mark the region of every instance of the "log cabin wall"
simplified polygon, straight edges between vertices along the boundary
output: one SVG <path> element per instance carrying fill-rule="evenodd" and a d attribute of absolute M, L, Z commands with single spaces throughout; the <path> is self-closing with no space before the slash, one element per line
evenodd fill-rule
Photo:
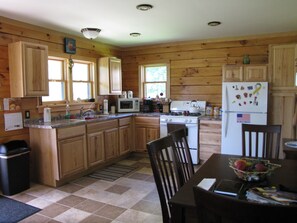
<path fill-rule="evenodd" d="M 8 57 L 8 44 L 14 42 L 23 41 L 48 45 L 50 56 L 59 56 L 69 58 L 70 54 L 64 53 L 64 38 L 67 37 L 72 38 L 76 40 L 76 54 L 70 56 L 74 59 L 88 59 L 94 61 L 103 56 L 120 56 L 120 50 L 116 47 L 100 43 L 64 33 L 54 31 L 31 25 L 6 18 L 0 16 L 0 109 L 0 144 L 11 140 L 22 139 L 29 142 L 29 132 L 27 128 L 19 130 L 7 131 L 4 130 L 4 123 L 3 98 L 10 98 L 9 68 Z M 21 109 L 24 118 L 24 113 L 26 110 L 30 111 L 31 118 L 37 118 L 42 117 L 42 114 L 38 113 L 37 104 L 37 98 L 31 97 L 33 98 L 21 98 Z"/>
<path fill-rule="evenodd" d="M 283 34 L 254 36 L 239 38 L 218 39 L 201 41 L 194 41 L 156 45 L 135 47 L 127 48 L 123 50 L 122 56 L 123 78 L 123 90 L 133 90 L 136 96 L 138 96 L 139 87 L 138 84 L 138 66 L 142 64 L 149 64 L 167 62 L 170 64 L 170 71 L 171 99 L 178 100 L 205 100 L 213 106 L 221 106 L 222 95 L 221 91 L 222 81 L 222 66 L 225 64 L 242 64 L 243 56 L 247 53 L 250 57 L 251 64 L 268 64 L 268 48 L 269 44 L 297 43 L 297 32 Z"/>

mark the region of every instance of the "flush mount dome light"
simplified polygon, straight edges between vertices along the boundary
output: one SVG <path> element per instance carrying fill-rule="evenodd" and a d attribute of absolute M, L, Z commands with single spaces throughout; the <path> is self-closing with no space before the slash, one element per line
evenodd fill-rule
<path fill-rule="evenodd" d="M 102 29 L 94 28 L 85 28 L 81 29 L 81 31 L 85 38 L 90 39 L 94 39 L 98 37 L 101 30 Z"/>
<path fill-rule="evenodd" d="M 139 10 L 143 11 L 147 11 L 153 8 L 153 6 L 149 4 L 139 4 L 141 5 L 137 5 L 136 8 Z"/>
<path fill-rule="evenodd" d="M 134 32 L 129 34 L 131 35 L 129 36 L 135 37 L 139 37 L 141 34 L 142 33 Z"/>
<path fill-rule="evenodd" d="M 222 23 L 219 21 L 212 21 L 208 23 L 208 26 L 218 26 Z"/>

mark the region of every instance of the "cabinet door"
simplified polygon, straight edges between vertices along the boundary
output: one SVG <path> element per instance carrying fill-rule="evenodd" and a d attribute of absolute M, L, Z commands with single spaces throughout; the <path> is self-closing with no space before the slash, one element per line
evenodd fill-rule
<path fill-rule="evenodd" d="M 67 139 L 62 139 L 58 141 L 58 156 L 59 169 L 60 179 L 61 179 L 65 177 L 70 176 L 73 174 L 78 173 L 86 169 L 85 154 L 85 135 L 81 135 L 81 136 L 72 137 Z"/>
<path fill-rule="evenodd" d="M 270 81 L 273 88 L 294 88 L 296 85 L 296 70 L 297 72 L 296 65 L 296 44 L 290 44 L 286 45 L 276 45 L 270 46 L 269 53 L 269 67 L 271 75 Z"/>
<path fill-rule="evenodd" d="M 128 126 L 123 126 L 119 128 L 119 147 L 120 155 L 124 154 L 130 151 L 131 146 L 131 142 L 132 136 L 131 129 L 130 125 L 126 125 Z"/>
<path fill-rule="evenodd" d="M 48 55 L 47 51 L 44 47 L 36 46 L 28 44 L 24 44 L 24 56 L 23 54 L 24 60 L 24 71 L 25 89 L 26 95 L 24 96 L 41 96 L 39 95 L 45 96 L 49 95 L 48 72 Z"/>
<path fill-rule="evenodd" d="M 147 136 L 146 129 L 145 127 L 136 127 L 135 130 L 135 149 L 136 151 L 140 151 L 141 152 L 146 151 Z"/>
<path fill-rule="evenodd" d="M 297 112 L 296 109 L 296 93 L 288 92 L 273 92 L 270 94 L 269 115 L 269 123 L 272 124 L 282 125 L 282 133 L 281 135 L 282 139 L 285 138 L 295 138 L 297 137 L 296 132 L 296 121 L 294 118 L 295 113 Z M 283 157 L 283 153 L 281 149 L 280 157 Z"/>
<path fill-rule="evenodd" d="M 243 75 L 243 68 L 242 66 L 234 65 L 224 65 L 223 68 L 223 82 L 240 82 L 244 80 Z"/>
<path fill-rule="evenodd" d="M 89 166 L 93 166 L 100 163 L 104 161 L 104 132 L 103 131 L 96 133 L 88 134 L 88 162 Z"/>
<path fill-rule="evenodd" d="M 104 135 L 105 149 L 105 159 L 108 160 L 117 157 L 119 153 L 118 150 L 118 129 L 116 128 L 112 129 L 111 129 L 104 131 Z"/>
<path fill-rule="evenodd" d="M 110 92 L 111 94 L 120 95 L 122 91 L 122 77 L 121 64 L 121 60 L 116 58 L 111 58 L 110 61 Z"/>
<path fill-rule="evenodd" d="M 10 81 L 10 85 L 11 97 L 21 97 L 44 96 L 49 96 L 48 75 L 48 47 L 44 45 L 23 42 L 21 41 L 15 43 L 9 44 L 9 59 Z"/>
<path fill-rule="evenodd" d="M 209 120 L 200 120 L 199 129 L 199 159 L 203 161 L 205 161 L 214 153 L 221 153 L 221 122 Z"/>
<path fill-rule="evenodd" d="M 120 59 L 111 57 L 103 57 L 99 59 L 99 76 L 98 81 L 99 79 L 99 94 L 102 95 L 121 95 L 122 89 L 122 78 L 121 61 Z"/>
<path fill-rule="evenodd" d="M 160 138 L 160 129 L 156 127 L 150 127 L 145 131 L 147 131 L 146 134 L 147 134 L 147 138 L 146 142 L 149 142 L 154 140 Z"/>
<path fill-rule="evenodd" d="M 268 81 L 267 72 L 267 66 L 265 65 L 246 65 L 248 66 L 244 66 L 244 81 L 251 81 L 249 82 L 257 81 L 261 82 Z"/>

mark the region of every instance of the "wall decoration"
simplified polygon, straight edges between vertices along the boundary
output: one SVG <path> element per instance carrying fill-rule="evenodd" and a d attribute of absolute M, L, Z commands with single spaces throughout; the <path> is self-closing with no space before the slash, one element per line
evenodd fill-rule
<path fill-rule="evenodd" d="M 69 54 L 75 54 L 76 52 L 76 40 L 74 39 L 68 38 L 64 38 L 64 42 L 65 52 Z"/>

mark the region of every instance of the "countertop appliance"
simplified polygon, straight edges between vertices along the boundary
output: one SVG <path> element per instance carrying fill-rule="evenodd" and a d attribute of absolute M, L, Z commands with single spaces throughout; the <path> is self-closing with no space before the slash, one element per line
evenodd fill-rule
<path fill-rule="evenodd" d="M 119 113 L 124 112 L 139 112 L 140 110 L 140 99 L 138 98 L 118 98 L 118 104 L 117 102 L 118 108 L 117 110 Z"/>
<path fill-rule="evenodd" d="M 190 149 L 192 160 L 194 164 L 199 164 L 199 155 L 198 151 L 199 143 L 199 117 L 205 115 L 205 111 L 206 103 L 205 101 L 172 101 L 170 105 L 170 113 L 160 115 L 160 136 L 163 137 L 168 134 L 168 129 L 175 129 L 186 126 L 187 132 L 187 138 Z M 195 102 L 195 106 L 199 109 L 194 113 L 190 113 L 191 108 L 193 105 Z"/>
<path fill-rule="evenodd" d="M 143 112 L 154 112 L 153 100 L 151 99 L 143 99 Z"/>
<path fill-rule="evenodd" d="M 268 82 L 224 82 L 222 88 L 222 144 L 221 151 L 223 154 L 227 154 L 242 155 L 242 131 L 241 127 L 242 123 L 253 124 L 258 124 L 267 125 L 267 116 L 268 86 Z M 259 153 L 263 151 L 260 150 Z"/>

